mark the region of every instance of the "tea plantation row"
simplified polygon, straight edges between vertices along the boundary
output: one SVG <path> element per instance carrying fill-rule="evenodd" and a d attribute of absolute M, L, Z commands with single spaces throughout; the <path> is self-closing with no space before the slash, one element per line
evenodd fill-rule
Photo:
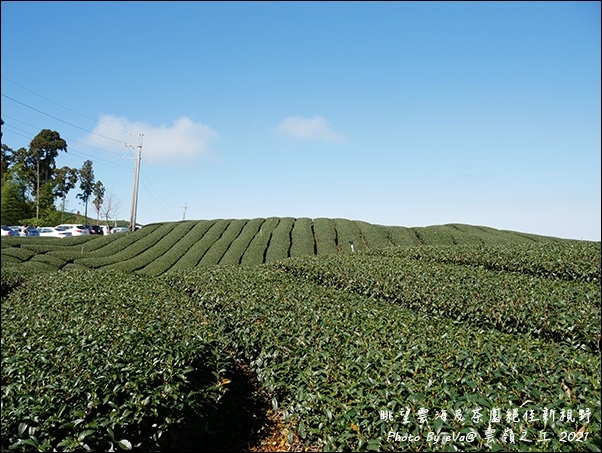
<path fill-rule="evenodd" d="M 371 451 L 600 451 L 600 243 L 552 240 L 510 245 L 482 244 L 433 247 L 423 246 L 359 249 L 357 253 L 338 253 L 269 261 L 269 245 L 278 236 L 304 237 L 296 220 L 266 237 L 264 221 L 226 222 L 210 236 L 216 246 L 195 242 L 184 247 L 197 250 L 196 262 L 189 253 L 189 267 L 173 266 L 186 256 L 161 243 L 169 229 L 183 241 L 195 230 L 207 234 L 216 223 L 182 222 L 170 228 L 158 224 L 117 239 L 74 240 L 70 253 L 81 255 L 57 272 L 50 262 L 43 273 L 23 265 L 37 256 L 52 256 L 49 250 L 5 265 L 4 250 L 34 251 L 30 247 L 3 246 L 2 253 L 2 450 L 71 451 L 245 449 L 252 438 L 236 436 L 242 432 L 240 414 L 253 400 L 256 419 L 265 414 L 264 401 L 285 418 L 289 445 L 298 438 L 308 449 Z M 108 263 L 110 255 L 137 245 L 143 236 L 167 256 L 155 272 L 141 273 L 145 248 L 138 251 L 140 263 L 127 269 L 105 263 L 96 271 L 74 265 L 78 259 Z M 212 248 L 223 257 L 238 256 L 238 265 L 198 266 Z M 236 249 L 262 251 L 268 264 L 244 266 Z M 239 391 L 252 374 L 262 387 L 241 395 Z M 226 404 L 234 394 L 239 405 Z"/>
<path fill-rule="evenodd" d="M 82 236 L 62 239 L 52 238 L 2 238 L 2 259 L 4 264 L 12 264 L 38 270 L 77 269 L 119 269 L 154 276 L 167 272 L 218 264 L 255 265 L 272 262 L 292 257 L 333 255 L 386 248 L 392 246 L 438 245 L 544 244 L 563 244 L 566 240 L 466 225 L 447 225 L 411 228 L 376 225 L 344 219 L 272 217 L 241 220 L 225 219 L 177 222 L 148 225 L 133 233 L 102 236 Z"/>

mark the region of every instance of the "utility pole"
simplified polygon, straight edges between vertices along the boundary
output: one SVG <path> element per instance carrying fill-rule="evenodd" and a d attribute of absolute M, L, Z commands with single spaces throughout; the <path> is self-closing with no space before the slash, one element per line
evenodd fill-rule
<path fill-rule="evenodd" d="M 183 206 L 184 211 L 183 214 L 183 219 L 181 220 L 185 220 L 185 216 L 187 207 L 186 204 Z"/>
<path fill-rule="evenodd" d="M 36 173 L 37 171 L 37 179 L 36 200 L 36 219 L 39 219 L 39 214 L 40 194 L 40 183 L 39 178 L 40 180 L 39 173 L 39 150 L 37 150 L 36 169 L 37 167 Z"/>
<path fill-rule="evenodd" d="M 137 156 L 135 169 L 134 184 L 132 203 L 131 215 L 130 220 L 129 231 L 132 232 L 135 230 L 136 221 L 137 205 L 138 196 L 139 176 L 140 165 L 142 145 L 143 138 L 143 134 L 139 134 L 139 143 L 137 147 L 138 151 Z M 133 149 L 133 146 L 125 144 L 129 146 Z"/>

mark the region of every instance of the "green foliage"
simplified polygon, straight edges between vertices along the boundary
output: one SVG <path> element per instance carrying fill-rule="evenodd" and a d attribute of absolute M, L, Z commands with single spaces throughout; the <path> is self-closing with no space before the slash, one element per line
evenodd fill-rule
<path fill-rule="evenodd" d="M 198 266 L 213 244 L 220 263 L 234 247 L 240 264 L 249 253 L 268 254 L 268 240 L 289 235 L 295 245 L 297 219 L 279 223 L 275 218 L 235 222 L 223 220 L 150 225 L 132 234 L 46 241 L 41 238 L 8 238 L 2 240 L 2 449 L 56 451 L 135 449 L 139 451 L 191 450 L 212 434 L 221 403 L 236 381 L 232 368 L 244 361 L 255 374 L 274 409 L 281 411 L 291 434 L 323 451 L 528 451 L 593 451 L 600 445 L 600 243 L 523 238 L 523 243 L 508 244 L 509 232 L 496 244 L 495 231 L 466 231 L 476 237 L 492 236 L 487 244 L 370 248 L 379 232 L 395 243 L 391 227 L 375 228 L 371 234 L 367 225 L 319 220 L 320 238 L 333 235 L 332 245 L 348 231 L 361 236 L 357 253 L 326 253 L 272 261 L 267 265 Z M 129 272 L 78 270 L 82 262 L 90 266 L 120 252 Z M 440 237 L 460 244 L 457 227 L 445 227 Z M 556 419 L 545 422 L 541 419 L 543 409 L 555 410 Z M 493 409 L 502 410 L 502 422 L 488 423 Z M 428 436 L 457 435 L 444 445 Z M 515 409 L 522 415 L 518 421 L 506 420 L 506 413 Z M 505 427 L 514 430 L 515 442 L 501 436 Z M 560 419 L 561 411 L 573 410 L 574 420 Z M 492 445 L 485 440 L 490 426 L 496 431 Z M 401 439 L 403 432 L 420 438 L 419 443 Z M 410 409 L 410 423 L 404 425 L 401 410 Z M 478 408 L 484 420 L 473 421 L 469 415 Z M 547 431 L 548 443 L 537 442 L 540 431 Z M 474 440 L 459 439 L 458 435 L 475 433 Z M 421 410 L 427 410 L 424 423 L 417 418 Z M 540 420 L 526 418 L 532 409 Z M 588 438 L 577 440 L 575 433 L 586 433 Z M 98 268 L 119 267 L 115 261 Z M 452 417 L 458 409 L 466 419 Z M 531 442 L 518 440 L 525 433 Z"/>
<path fill-rule="evenodd" d="M 447 247 L 434 245 L 411 248 L 392 248 L 371 250 L 368 254 L 375 256 L 392 257 L 406 257 L 430 263 L 443 263 L 460 264 L 484 268 L 492 270 L 514 272 L 548 278 L 564 280 L 576 280 L 584 282 L 600 283 L 600 243 L 582 241 L 560 240 L 551 242 L 507 244 L 497 244 L 493 241 L 487 245 L 476 246 L 468 245 Z"/>
<path fill-rule="evenodd" d="M 76 260 L 77 264 L 83 265 L 93 268 L 98 268 L 111 266 L 118 267 L 128 260 L 142 253 L 160 241 L 163 236 L 173 229 L 173 224 L 164 224 L 162 225 L 155 225 L 130 233 L 124 233 L 117 235 L 111 236 L 111 240 L 107 240 L 106 246 L 101 248 L 96 249 L 89 254 Z M 90 240 L 87 238 L 81 242 L 87 243 Z M 85 247 L 82 246 L 82 256 Z"/>
<path fill-rule="evenodd" d="M 509 333 L 526 334 L 566 344 L 573 347 L 598 353 L 600 340 L 600 287 L 598 283 L 576 282 L 509 272 L 502 273 L 478 267 L 466 267 L 455 264 L 439 263 L 413 259 L 409 250 L 399 250 L 410 256 L 380 256 L 362 255 L 351 261 L 341 256 L 291 260 L 279 263 L 279 268 L 301 279 L 365 296 L 389 301 L 427 316 L 441 316 L 461 322 Z M 588 263 L 597 267 L 598 276 L 601 269 L 597 259 Z M 563 263 L 558 261 L 558 267 L 562 269 Z"/>
<path fill-rule="evenodd" d="M 12 257 L 16 258 L 20 262 L 24 262 L 32 258 L 36 253 L 25 248 L 15 246 L 17 247 L 12 247 L 2 248 L 2 261 L 6 257 Z M 14 238 L 18 240 L 20 238 Z"/>
<path fill-rule="evenodd" d="M 451 433 L 474 430 L 478 435 L 473 442 L 456 442 L 454 448 L 477 451 L 490 450 L 485 440 L 491 409 L 519 410 L 522 417 L 529 409 L 540 415 L 544 408 L 554 410 L 557 415 L 565 409 L 591 411 L 591 419 L 565 423 L 522 420 L 509 425 L 518 436 L 526 430 L 531 440 L 543 430 L 548 430 L 549 444 L 503 443 L 505 450 L 585 451 L 595 447 L 599 441 L 600 380 L 598 355 L 558 343 L 551 343 L 525 333 L 506 333 L 442 314 L 433 316 L 438 301 L 426 302 L 432 309 L 420 312 L 375 297 L 316 283 L 281 271 L 284 265 L 299 261 L 313 266 L 326 259 L 303 259 L 276 263 L 267 268 L 252 270 L 225 268 L 168 276 L 170 284 L 184 289 L 210 312 L 218 313 L 229 343 L 250 361 L 262 383 L 273 396 L 273 405 L 281 409 L 300 437 L 312 443 L 322 445 L 323 451 L 357 451 L 442 450 L 446 447 L 425 441 L 429 433 Z M 589 431 L 587 442 L 561 443 L 561 431 L 577 432 Z M 477 408 L 487 418 L 476 423 L 471 420 L 455 421 L 451 416 L 457 409 L 466 415 Z M 392 431 L 413 433 L 422 437 L 417 444 L 387 438 Z M 355 262 L 356 256 L 327 257 L 332 269 L 338 264 Z M 400 409 L 410 408 L 412 416 L 411 426 L 401 424 Z M 421 408 L 429 411 L 429 425 L 421 425 L 415 418 Z M 379 415 L 384 409 L 392 412 L 396 419 L 384 422 Z M 497 449 L 501 446 L 501 429 L 509 424 L 496 425 Z M 435 420 L 435 414 L 442 411 L 451 414 L 447 421 Z M 599 328 L 599 305 L 596 319 L 589 322 Z M 424 269 L 406 276 L 417 277 Z"/>
<path fill-rule="evenodd" d="M 265 262 L 269 262 L 286 259 L 290 256 L 289 250 L 291 245 L 292 231 L 294 223 L 294 219 L 290 217 L 285 217 L 280 219 L 280 221 L 271 234 L 265 255 Z"/>
<path fill-rule="evenodd" d="M 388 241 L 397 246 L 406 246 L 417 245 L 422 244 L 414 229 L 405 227 L 387 227 L 387 234 Z"/>
<path fill-rule="evenodd" d="M 177 270 L 191 268 L 197 266 L 207 252 L 211 247 L 222 235 L 228 226 L 229 221 L 221 219 L 219 220 L 212 221 L 205 233 L 192 244 L 170 270 Z"/>
<path fill-rule="evenodd" d="M 44 451 L 56 449 L 63 451 L 113 451 L 121 446 L 131 446 L 141 450 L 171 449 L 175 445 L 165 445 L 166 435 L 190 419 L 196 420 L 196 428 L 201 435 L 207 435 L 207 419 L 224 391 L 223 376 L 231 365 L 229 357 L 217 339 L 219 332 L 207 328 L 203 317 L 184 295 L 159 282 L 124 274 L 98 273 L 88 271 L 33 276 L 13 290 L 9 298 L 2 300 L 2 382 L 3 386 L 2 425 L 2 449 L 28 450 L 33 446 Z"/>
<path fill-rule="evenodd" d="M 56 242 L 52 237 L 48 243 L 42 238 L 3 238 L 2 247 L 23 247 L 38 253 L 46 253 L 63 261 L 42 258 L 42 262 L 68 267 L 73 266 L 96 269 L 119 269 L 154 275 L 206 265 L 227 264 L 250 266 L 286 259 L 290 257 L 352 253 L 349 241 L 354 241 L 355 251 L 381 254 L 396 253 L 391 247 L 395 245 L 404 248 L 414 245 L 437 246 L 441 253 L 447 253 L 449 257 L 440 256 L 441 260 L 453 260 L 453 256 L 440 246 L 450 244 L 451 250 L 461 251 L 464 246 L 475 247 L 498 244 L 501 248 L 487 255 L 481 250 L 476 256 L 483 256 L 483 262 L 474 264 L 498 270 L 513 270 L 514 250 L 504 251 L 504 244 L 540 245 L 544 244 L 553 245 L 589 243 L 585 241 L 574 241 L 456 224 L 421 228 L 389 227 L 342 219 L 274 218 L 269 219 L 237 220 L 209 220 L 151 224 L 133 233 L 102 236 L 77 236 Z M 11 265 L 24 260 L 14 260 L 21 252 L 6 252 L 8 259 L 2 264 Z M 588 263 L 588 256 L 561 258 L 563 262 Z M 532 260 L 545 269 L 555 263 L 541 263 L 535 255 Z M 440 259 L 428 254 L 419 259 Z M 591 272 L 583 269 L 575 269 L 575 272 Z M 552 262 L 556 252 L 550 250 Z M 600 276 L 590 275 L 590 280 Z"/>
<path fill-rule="evenodd" d="M 11 269 L 2 270 L 2 275 L 0 281 L 1 295 L 3 299 L 6 296 L 15 288 L 27 281 L 31 275 L 16 267 L 12 267 Z"/>
<path fill-rule="evenodd" d="M 116 269 L 130 271 L 135 271 L 143 268 L 153 261 L 157 257 L 162 255 L 178 243 L 182 238 L 192 227 L 192 223 L 177 223 L 172 225 L 170 229 L 163 228 L 168 225 L 156 228 L 156 230 L 144 236 L 144 239 L 136 241 L 136 244 L 144 245 L 143 250 L 138 254 L 130 258 L 105 266 L 104 269 Z M 127 233 L 132 235 L 143 230 L 139 230 L 133 233 Z M 128 250 L 132 250 L 131 246 Z"/>
<path fill-rule="evenodd" d="M 324 255 L 337 253 L 339 249 L 338 239 L 334 224 L 334 219 L 318 218 L 314 220 L 314 234 L 318 255 Z"/>
<path fill-rule="evenodd" d="M 94 193 L 95 189 L 95 178 L 93 168 L 93 164 L 91 160 L 86 160 L 78 172 L 78 178 L 80 185 L 79 185 L 81 192 L 76 195 L 78 199 L 82 200 L 85 206 L 85 211 L 84 215 L 87 219 L 88 203 L 90 196 Z"/>
<path fill-rule="evenodd" d="M 359 231 L 359 238 L 361 241 L 361 246 L 367 249 L 378 248 L 382 248 L 394 245 L 390 237 L 387 226 L 375 225 L 367 223 L 368 222 L 355 221 L 355 223 L 358 227 Z"/>
<path fill-rule="evenodd" d="M 232 265 L 237 265 L 241 263 L 243 256 L 253 239 L 257 234 L 264 220 L 265 219 L 257 218 L 245 222 L 242 230 L 238 236 L 233 240 L 228 248 L 219 262 L 219 264 Z"/>
<path fill-rule="evenodd" d="M 353 242 L 354 250 L 358 251 L 367 249 L 368 247 L 357 223 L 353 221 L 345 219 L 334 219 L 334 224 L 337 234 L 337 241 L 339 245 L 339 251 L 343 253 L 352 253 L 351 242 Z"/>
<path fill-rule="evenodd" d="M 308 218 L 299 218 L 295 220 L 291 233 L 290 257 L 308 256 L 316 254 L 315 246 L 315 242 L 313 234 L 313 229 L 312 220 Z"/>
<path fill-rule="evenodd" d="M 245 220 L 231 220 L 227 225 L 221 236 L 214 242 L 203 256 L 198 265 L 213 265 L 218 264 L 233 242 L 240 234 L 240 233 L 247 221 Z"/>
<path fill-rule="evenodd" d="M 162 254 L 154 254 L 152 261 L 148 262 L 145 268 L 141 269 L 140 272 L 149 275 L 159 275 L 167 271 L 172 268 L 176 268 L 176 264 L 181 259 L 186 256 L 189 250 L 207 231 L 213 225 L 214 221 L 205 221 L 195 222 L 189 221 L 183 223 L 191 228 L 176 244 Z M 138 232 L 146 230 L 149 227 L 147 226 Z"/>
<path fill-rule="evenodd" d="M 2 224 L 7 225 L 13 225 L 20 224 L 22 218 L 26 216 L 27 207 L 25 193 L 25 183 L 17 171 L 7 171 L 3 176 L 0 201 L 1 205 L 1 214 Z"/>
<path fill-rule="evenodd" d="M 454 238 L 447 228 L 445 228 L 438 226 L 431 226 L 427 227 L 417 228 L 412 228 L 419 240 L 421 244 L 430 244 L 435 243 L 439 245 L 452 245 L 456 244 Z"/>
<path fill-rule="evenodd" d="M 260 227 L 259 231 L 251 241 L 248 247 L 244 253 L 241 260 L 241 265 L 247 266 L 249 265 L 253 266 L 264 263 L 267 249 L 273 231 L 279 223 L 279 218 L 273 217 L 264 220 Z"/>

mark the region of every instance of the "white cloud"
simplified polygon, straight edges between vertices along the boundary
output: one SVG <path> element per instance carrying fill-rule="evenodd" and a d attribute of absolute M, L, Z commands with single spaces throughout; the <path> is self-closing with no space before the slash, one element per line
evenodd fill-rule
<path fill-rule="evenodd" d="M 125 144 L 131 145 L 136 149 L 139 142 L 139 134 L 143 134 L 142 156 L 147 162 L 185 161 L 208 152 L 208 143 L 218 136 L 217 132 L 202 123 L 197 123 L 186 117 L 182 117 L 173 121 L 171 125 L 163 125 L 156 127 L 140 122 L 133 122 L 124 117 L 119 117 L 111 115 L 101 115 L 98 126 L 82 141 L 87 144 L 105 150 L 124 154 L 128 152 Z"/>
<path fill-rule="evenodd" d="M 329 123 L 325 118 L 317 115 L 312 118 L 305 118 L 298 116 L 290 116 L 284 119 L 279 125 L 277 130 L 281 133 L 297 139 L 314 141 L 337 142 L 339 143 L 345 141 L 344 136 L 332 130 Z"/>

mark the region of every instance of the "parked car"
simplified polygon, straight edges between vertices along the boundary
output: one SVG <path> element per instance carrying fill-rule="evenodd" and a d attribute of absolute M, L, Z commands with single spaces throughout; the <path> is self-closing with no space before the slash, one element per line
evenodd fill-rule
<path fill-rule="evenodd" d="M 2 232 L 1 236 L 18 236 L 18 234 L 9 227 L 5 225 L 2 225 L 1 228 L 1 232 Z"/>
<path fill-rule="evenodd" d="M 71 232 L 72 236 L 90 235 L 88 228 L 81 224 L 60 224 L 62 225 L 57 225 L 57 228 L 61 228 Z"/>
<path fill-rule="evenodd" d="M 40 236 L 39 232 L 35 227 L 29 226 L 24 226 L 20 227 L 9 227 L 12 229 L 17 232 L 20 237 L 36 237 Z"/>
<path fill-rule="evenodd" d="M 110 230 L 112 234 L 116 233 L 129 232 L 129 227 L 116 227 Z"/>
<path fill-rule="evenodd" d="M 56 227 L 43 227 L 39 228 L 39 232 L 40 236 L 45 237 L 56 237 L 63 238 L 72 236 L 71 232 L 62 228 Z"/>
<path fill-rule="evenodd" d="M 101 226 L 97 225 L 87 225 L 87 226 L 89 230 L 90 234 L 98 234 L 103 235 L 104 233 L 103 229 Z"/>

